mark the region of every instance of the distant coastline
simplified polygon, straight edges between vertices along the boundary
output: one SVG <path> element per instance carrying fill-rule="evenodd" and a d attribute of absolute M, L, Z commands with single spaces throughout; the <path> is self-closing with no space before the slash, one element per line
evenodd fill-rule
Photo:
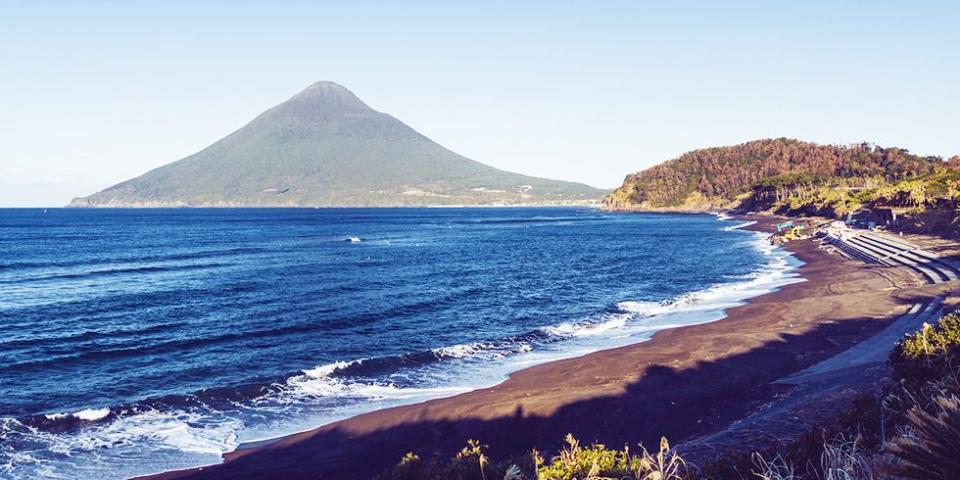
<path fill-rule="evenodd" d="M 184 204 L 160 202 L 154 203 L 119 204 L 86 204 L 76 201 L 59 208 L 80 209 L 192 209 L 243 209 L 247 208 L 278 209 L 331 209 L 418 208 L 513 208 L 588 207 L 602 208 L 602 201 L 578 201 L 547 203 L 546 202 L 530 203 L 450 204 L 413 204 L 381 205 L 372 204 L 368 205 L 304 205 L 260 204 Z M 695 213 L 711 213 L 709 212 L 691 212 Z"/>

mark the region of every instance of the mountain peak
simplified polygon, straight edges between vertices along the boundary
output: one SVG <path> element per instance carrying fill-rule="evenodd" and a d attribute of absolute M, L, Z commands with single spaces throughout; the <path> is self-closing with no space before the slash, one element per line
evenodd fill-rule
<path fill-rule="evenodd" d="M 369 108 L 358 97 L 345 87 L 334 82 L 328 81 L 320 81 L 312 84 L 296 95 L 290 100 L 295 100 L 308 101 L 312 103 L 318 103 L 343 106 L 349 106 L 363 108 Z"/>
<path fill-rule="evenodd" d="M 271 123 L 279 120 L 299 124 L 328 123 L 346 115 L 369 114 L 376 113 L 348 89 L 336 83 L 328 81 L 320 81 L 310 85 L 303 90 L 259 117 L 254 121 L 260 123 L 264 122 Z"/>
<path fill-rule="evenodd" d="M 353 94 L 346 88 L 336 82 L 328 81 L 319 81 L 310 85 L 300 93 L 317 94 L 327 94 L 344 95 L 344 94 L 352 96 Z"/>

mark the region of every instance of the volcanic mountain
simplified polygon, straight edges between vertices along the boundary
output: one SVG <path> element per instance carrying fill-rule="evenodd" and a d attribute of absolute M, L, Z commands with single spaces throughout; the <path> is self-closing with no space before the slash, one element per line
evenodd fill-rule
<path fill-rule="evenodd" d="M 417 132 L 392 116 L 373 110 L 346 88 L 331 82 L 317 82 L 286 101 L 262 113 L 246 125 L 199 152 L 84 198 L 74 199 L 70 206 L 91 207 L 240 206 L 396 206 L 443 205 L 546 204 L 585 203 L 599 201 L 605 192 L 582 184 L 544 179 L 503 171 L 456 154 Z"/>

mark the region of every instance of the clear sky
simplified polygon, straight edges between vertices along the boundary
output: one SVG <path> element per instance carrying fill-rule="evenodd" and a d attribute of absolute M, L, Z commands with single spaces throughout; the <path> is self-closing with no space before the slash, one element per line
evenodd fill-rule
<path fill-rule="evenodd" d="M 873 142 L 904 147 L 916 153 L 946 156 L 960 154 L 960 2 L 840 2 L 836 1 L 680 2 L 307 2 L 173 1 L 57 2 L 0 0 L 0 206 L 58 206 L 198 151 L 317 80 L 331 80 L 346 86 L 372 107 L 391 114 L 446 147 L 481 162 L 527 174 L 615 187 L 628 174 L 699 147 L 734 144 L 757 138 L 785 136 L 824 143 Z"/>

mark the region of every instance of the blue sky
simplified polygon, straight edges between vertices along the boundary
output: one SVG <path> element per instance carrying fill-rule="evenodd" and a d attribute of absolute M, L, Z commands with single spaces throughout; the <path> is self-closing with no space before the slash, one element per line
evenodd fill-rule
<path fill-rule="evenodd" d="M 916 153 L 946 156 L 960 153 L 960 55 L 959 2 L 516 2 L 53 2 L 0 0 L 0 206 L 56 206 L 198 151 L 316 80 L 332 80 L 344 85 L 377 110 L 390 113 L 441 144 L 472 159 L 513 171 L 613 188 L 625 175 L 699 147 L 734 144 L 757 138 L 786 136 L 823 143 L 873 142 L 904 147 Z"/>

